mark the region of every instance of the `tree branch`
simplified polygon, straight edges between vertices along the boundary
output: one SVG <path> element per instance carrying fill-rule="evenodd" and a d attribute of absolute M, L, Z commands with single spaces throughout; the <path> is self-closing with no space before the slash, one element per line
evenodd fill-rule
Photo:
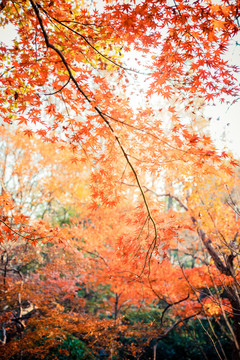
<path fill-rule="evenodd" d="M 186 301 L 189 297 L 189 293 L 186 298 L 180 300 L 173 303 L 167 305 L 165 309 L 163 310 L 160 321 L 161 325 L 163 323 L 163 319 L 165 314 L 168 310 L 169 308 L 180 303 Z"/>
<path fill-rule="evenodd" d="M 229 258 L 229 262 L 227 266 L 225 265 L 224 264 L 220 258 L 217 252 L 212 245 L 212 244 L 211 240 L 206 238 L 206 234 L 205 233 L 202 229 L 198 228 L 197 231 L 198 234 L 203 243 L 212 259 L 213 259 L 215 265 L 220 272 L 225 275 L 230 276 L 232 275 L 232 272 L 233 258 Z M 195 221 L 193 222 L 196 222 L 196 220 L 194 219 Z"/>
<path fill-rule="evenodd" d="M 129 166 L 133 173 L 145 205 L 149 218 L 153 226 L 154 232 L 154 236 L 151 244 L 150 245 L 148 253 L 147 251 L 148 263 L 150 261 L 152 254 L 157 242 L 157 229 L 156 224 L 153 218 L 145 195 L 141 184 L 138 176 L 135 169 L 130 160 L 119 138 L 116 134 L 112 126 L 109 122 L 105 115 L 98 107 L 93 105 L 91 100 L 79 85 L 72 72 L 62 52 L 52 44 L 49 40 L 49 38 L 44 26 L 38 7 L 34 0 L 29 0 L 32 6 L 36 15 L 42 31 L 47 48 L 51 48 L 53 50 L 58 54 L 62 61 L 68 73 L 70 78 L 78 90 L 82 95 L 85 99 L 93 108 L 106 124 L 110 130 L 114 137 Z M 141 273 L 142 274 L 144 270 L 145 264 Z"/>

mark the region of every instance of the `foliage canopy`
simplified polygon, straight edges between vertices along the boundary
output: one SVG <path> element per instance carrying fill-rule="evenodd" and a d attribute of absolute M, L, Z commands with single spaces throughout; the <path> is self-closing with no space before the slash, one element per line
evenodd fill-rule
<path fill-rule="evenodd" d="M 200 0 L 97 2 L 62 0 L 1 0 L 0 26 L 14 25 L 18 35 L 10 46 L 0 44 L 1 73 L 0 80 L 1 152 L 0 237 L 2 290 L 0 316 L 2 325 L 1 342 L 5 358 L 78 358 L 141 358 L 143 351 L 151 347 L 154 360 L 165 336 L 175 329 L 187 327 L 192 334 L 191 321 L 197 321 L 208 334 L 218 357 L 226 359 L 225 338 L 229 338 L 233 345 L 232 358 L 240 360 L 239 215 L 239 180 L 238 161 L 226 150 L 216 149 L 209 134 L 205 106 L 228 100 L 237 101 L 239 90 L 237 78 L 239 68 L 226 60 L 226 54 L 239 30 L 240 2 Z"/>

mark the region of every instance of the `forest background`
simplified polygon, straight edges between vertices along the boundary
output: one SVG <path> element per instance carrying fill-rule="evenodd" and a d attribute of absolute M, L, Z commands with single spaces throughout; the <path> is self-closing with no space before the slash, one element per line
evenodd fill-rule
<path fill-rule="evenodd" d="M 213 141 L 210 131 L 211 121 L 208 109 L 239 106 L 239 67 L 232 63 L 231 52 L 240 49 L 238 40 L 240 7 L 239 1 L 155 1 L 97 2 L 61 0 L 29 0 L 12 1 L 2 0 L 0 7 L 0 25 L 3 29 L 10 25 L 16 29 L 16 38 L 10 44 L 0 43 L 1 72 L 0 103 L 1 122 L 0 262 L 1 279 L 0 300 L 0 351 L 3 359 L 190 359 L 240 359 L 239 215 L 239 159 L 229 149 Z"/>

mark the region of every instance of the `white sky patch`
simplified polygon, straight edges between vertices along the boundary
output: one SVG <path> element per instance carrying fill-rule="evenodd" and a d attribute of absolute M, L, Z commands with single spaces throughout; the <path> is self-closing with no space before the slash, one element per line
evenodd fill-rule
<path fill-rule="evenodd" d="M 17 32 L 14 26 L 10 24 L 9 24 L 4 27 L 5 28 L 0 28 L 0 41 L 4 43 L 8 46 L 11 46 L 13 41 L 17 35 Z"/>
<path fill-rule="evenodd" d="M 240 157 L 240 100 L 237 103 L 230 106 L 226 104 L 221 104 L 214 106 L 208 107 L 206 112 L 209 117 L 211 117 L 210 124 L 210 131 L 213 139 L 217 147 L 221 148 L 225 147 L 232 151 L 236 157 Z"/>

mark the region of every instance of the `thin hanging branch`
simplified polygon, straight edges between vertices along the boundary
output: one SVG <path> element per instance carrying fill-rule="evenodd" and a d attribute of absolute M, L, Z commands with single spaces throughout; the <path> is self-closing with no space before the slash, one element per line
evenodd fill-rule
<path fill-rule="evenodd" d="M 138 175 L 127 154 L 119 138 L 116 134 L 112 126 L 106 116 L 98 107 L 93 105 L 91 100 L 85 92 L 79 85 L 72 72 L 70 67 L 65 58 L 62 52 L 54 45 L 50 41 L 47 33 L 45 28 L 40 14 L 38 5 L 36 4 L 34 0 L 29 0 L 32 6 L 37 18 L 42 31 L 47 48 L 49 48 L 53 50 L 57 53 L 66 69 L 69 75 L 69 79 L 73 82 L 77 90 L 93 108 L 102 119 L 108 127 L 113 135 L 121 151 L 134 175 L 137 184 L 141 194 L 149 218 L 153 226 L 154 234 L 152 242 L 147 253 L 146 261 L 141 272 L 142 274 L 148 262 L 149 264 L 153 251 L 156 246 L 157 240 L 157 229 L 156 224 L 154 220 L 140 181 Z"/>

